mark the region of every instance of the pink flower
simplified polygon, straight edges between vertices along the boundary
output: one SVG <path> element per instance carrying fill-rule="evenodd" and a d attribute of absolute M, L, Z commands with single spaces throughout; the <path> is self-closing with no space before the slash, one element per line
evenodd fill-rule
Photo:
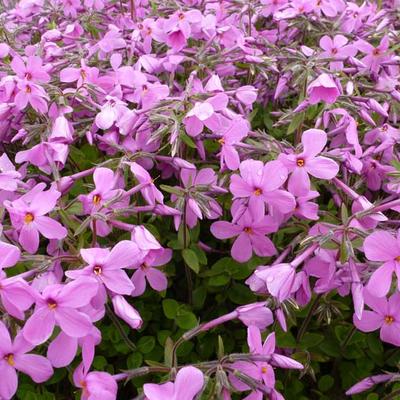
<path fill-rule="evenodd" d="M 48 96 L 42 87 L 38 85 L 28 81 L 20 81 L 17 85 L 19 90 L 15 97 L 14 101 L 16 106 L 20 110 L 24 110 L 29 103 L 35 111 L 43 114 L 47 112 L 48 110 L 47 100 L 49 100 Z"/>
<path fill-rule="evenodd" d="M 265 216 L 261 219 L 257 221 L 254 220 L 249 212 L 245 212 L 236 222 L 219 221 L 215 222 L 211 225 L 211 231 L 213 235 L 219 239 L 227 239 L 238 236 L 232 245 L 231 254 L 236 261 L 245 262 L 251 258 L 253 250 L 258 256 L 266 257 L 276 254 L 276 250 L 274 245 L 270 239 L 265 235 L 276 230 L 276 224 L 271 217 Z"/>
<path fill-rule="evenodd" d="M 99 73 L 98 68 L 94 67 L 87 67 L 83 58 L 81 61 L 81 68 L 68 67 L 61 70 L 60 73 L 60 81 L 69 83 L 77 81 L 77 87 L 79 87 L 86 83 L 96 84 L 98 79 Z"/>
<path fill-rule="evenodd" d="M 135 308 L 130 305 L 123 296 L 119 295 L 115 295 L 112 299 L 113 307 L 115 314 L 122 319 L 133 329 L 140 329 L 143 323 L 143 321 L 140 315 Z"/>
<path fill-rule="evenodd" d="M 324 131 L 317 129 L 309 129 L 303 133 L 302 137 L 303 151 L 299 154 L 280 154 L 279 159 L 288 168 L 291 173 L 288 183 L 289 191 L 295 195 L 300 196 L 306 195 L 310 189 L 310 180 L 308 174 L 320 179 L 331 179 L 337 175 L 339 168 L 336 162 L 328 158 L 321 156 L 317 156 L 324 148 L 327 142 L 327 136 Z"/>
<path fill-rule="evenodd" d="M 316 78 L 313 82 L 311 82 L 307 89 L 308 99 L 310 104 L 316 104 L 321 101 L 325 102 L 329 104 L 333 104 L 341 93 L 337 85 L 330 75 L 323 73 Z"/>
<path fill-rule="evenodd" d="M 89 317 L 77 309 L 86 305 L 95 295 L 97 291 L 97 284 L 94 279 L 84 278 L 64 285 L 56 284 L 47 286 L 44 290 L 42 294 L 37 296 L 35 311 L 27 321 L 23 329 L 24 338 L 29 342 L 36 345 L 43 343 L 50 337 L 56 324 L 69 336 L 74 337 L 82 337 L 87 335 L 92 329 L 92 323 Z"/>
<path fill-rule="evenodd" d="M 5 273 L 0 270 L 0 296 L 1 302 L 4 308 L 9 314 L 15 318 L 23 320 L 25 316 L 24 311 L 28 310 L 34 302 L 34 292 L 27 282 L 21 278 L 15 277 L 7 278 Z"/>
<path fill-rule="evenodd" d="M 85 262 L 89 265 L 80 270 L 71 270 L 66 272 L 67 276 L 73 279 L 76 279 L 82 276 L 88 277 L 90 276 L 95 277 L 100 287 L 104 286 L 115 293 L 125 295 L 130 295 L 134 289 L 134 285 L 129 278 L 123 268 L 127 267 L 133 264 L 135 259 L 139 254 L 139 250 L 137 245 L 131 241 L 123 240 L 116 244 L 111 251 L 107 249 L 95 248 L 81 249 L 80 253 Z"/>
<path fill-rule="evenodd" d="M 164 273 L 160 271 L 157 267 L 167 264 L 172 258 L 172 249 L 161 249 L 157 250 L 150 250 L 142 261 L 138 260 L 133 266 L 136 270 L 132 277 L 132 281 L 135 287 L 132 296 L 139 296 L 143 294 L 146 288 L 146 280 L 153 289 L 157 291 L 162 291 L 166 289 L 168 285 L 168 281 Z"/>
<path fill-rule="evenodd" d="M 143 196 L 147 202 L 151 205 L 155 205 L 157 202 L 163 204 L 164 199 L 163 195 L 157 188 L 154 184 L 154 182 L 149 173 L 141 166 L 135 162 L 126 163 L 129 165 L 132 172 L 140 184 L 145 185 L 140 191 Z"/>
<path fill-rule="evenodd" d="M 198 393 L 202 390 L 204 383 L 204 377 L 202 372 L 198 369 L 191 366 L 181 368 L 178 372 L 174 383 L 170 382 L 162 384 L 145 384 L 143 388 L 147 400 L 193 400 Z"/>
<path fill-rule="evenodd" d="M 3 190 L 13 192 L 17 190 L 19 181 L 20 181 L 21 175 L 20 173 L 16 171 L 14 166 L 11 162 L 5 152 L 0 158 L 0 190 Z"/>
<path fill-rule="evenodd" d="M 221 150 L 219 154 L 220 160 L 220 166 L 222 170 L 225 165 L 229 169 L 233 171 L 238 169 L 240 165 L 240 159 L 239 154 L 235 146 L 237 144 L 249 134 L 249 126 L 248 121 L 242 118 L 239 118 L 231 120 L 230 119 L 221 117 L 221 128 L 216 132 L 222 137 L 216 141 L 221 145 Z"/>
<path fill-rule="evenodd" d="M 362 63 L 372 72 L 378 72 L 380 68 L 382 62 L 386 61 L 390 59 L 388 52 L 389 46 L 389 38 L 385 35 L 381 40 L 379 46 L 375 47 L 369 43 L 364 40 L 360 39 L 355 43 L 356 48 L 367 55 L 361 59 Z"/>
<path fill-rule="evenodd" d="M 394 374 L 378 374 L 380 375 L 376 375 L 368 377 L 362 380 L 356 384 L 346 391 L 346 395 L 352 395 L 357 394 L 370 389 L 377 384 L 389 381 L 394 378 Z"/>
<path fill-rule="evenodd" d="M 101 129 L 105 130 L 111 128 L 114 123 L 121 118 L 124 113 L 128 110 L 126 103 L 114 97 L 110 96 L 106 96 L 107 102 L 101 107 L 101 111 L 96 115 L 95 122 L 97 126 Z"/>
<path fill-rule="evenodd" d="M 214 130 L 219 127 L 219 112 L 226 109 L 229 99 L 227 95 L 222 93 L 220 93 L 202 102 L 196 102 L 194 106 L 186 115 L 183 121 L 188 135 L 195 137 L 199 135 L 203 130 L 205 126 L 211 130 Z"/>
<path fill-rule="evenodd" d="M 114 378 L 109 373 L 95 371 L 91 372 L 87 372 L 82 363 L 81 363 L 74 372 L 73 376 L 73 380 L 76 387 L 82 388 L 81 400 L 116 400 L 117 396 L 118 386 Z"/>
<path fill-rule="evenodd" d="M 0 373 L 2 378 L 0 382 L 0 397 L 5 400 L 12 399 L 17 390 L 18 384 L 18 378 L 17 371 L 22 372 L 31 377 L 34 382 L 39 383 L 47 381 L 53 375 L 53 369 L 50 363 L 45 357 L 33 354 L 26 354 L 35 347 L 25 341 L 21 333 L 18 334 L 13 342 L 7 329 L 3 322 L 0 321 Z"/>
<path fill-rule="evenodd" d="M 287 213 L 291 211 L 295 208 L 295 200 L 292 194 L 279 189 L 287 179 L 287 168 L 278 160 L 268 162 L 264 165 L 261 161 L 251 160 L 246 160 L 241 163 L 239 169 L 241 175 L 232 175 L 230 186 L 230 190 L 235 198 L 246 199 L 248 208 L 254 220 L 262 218 L 265 214 L 265 206 L 267 205 L 275 207 L 283 213 Z"/>
<path fill-rule="evenodd" d="M 368 291 L 374 296 L 381 297 L 385 296 L 389 291 L 391 286 L 393 273 L 396 273 L 399 290 L 400 288 L 400 230 L 397 234 L 397 239 L 390 232 L 379 230 L 381 231 L 375 231 L 366 238 L 363 246 L 365 254 L 368 260 L 384 262 L 382 263 L 384 264 L 374 271 L 368 282 L 367 287 Z"/>
<path fill-rule="evenodd" d="M 21 254 L 19 248 L 11 244 L 0 241 L 0 269 L 10 267 L 14 265 L 19 261 Z"/>
<path fill-rule="evenodd" d="M 356 315 L 354 315 L 353 320 L 354 325 L 360 330 L 364 332 L 371 332 L 380 329 L 380 337 L 382 341 L 398 346 L 400 346 L 400 293 L 396 293 L 389 298 L 389 300 L 383 297 L 374 297 L 368 290 L 364 292 L 365 304 L 369 306 L 372 311 L 365 310 L 362 312 L 361 319 L 358 319 Z"/>
<path fill-rule="evenodd" d="M 8 211 L 13 225 L 19 232 L 19 242 L 25 250 L 33 254 L 38 250 L 39 244 L 39 232 L 45 237 L 49 239 L 63 239 L 67 234 L 67 230 L 58 222 L 53 219 L 46 216 L 45 215 L 54 209 L 57 202 L 61 194 L 57 191 L 53 189 L 43 191 L 45 184 L 38 184 L 29 192 L 23 195 L 18 199 L 14 201 L 5 201 L 4 204 Z"/>
<path fill-rule="evenodd" d="M 321 58 L 343 59 L 347 57 L 354 57 L 357 53 L 357 48 L 351 45 L 347 45 L 348 40 L 345 36 L 338 34 L 332 39 L 326 35 L 321 38 L 319 43 L 321 48 L 325 51 L 320 54 Z M 339 60 L 337 61 L 330 61 L 330 68 L 332 71 L 341 70 L 343 67 L 343 61 Z"/>
<path fill-rule="evenodd" d="M 11 63 L 11 67 L 16 74 L 21 79 L 28 81 L 48 82 L 50 81 L 50 77 L 46 70 L 43 66 L 43 61 L 40 57 L 36 56 L 29 56 L 27 59 L 26 64 L 23 59 L 17 55 L 13 59 Z"/>

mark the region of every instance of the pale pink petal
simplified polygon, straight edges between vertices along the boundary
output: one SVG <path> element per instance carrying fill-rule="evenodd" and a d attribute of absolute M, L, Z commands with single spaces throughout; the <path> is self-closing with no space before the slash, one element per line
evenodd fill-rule
<path fill-rule="evenodd" d="M 149 268 L 146 273 L 146 276 L 149 283 L 152 288 L 157 291 L 162 291 L 166 289 L 168 285 L 168 281 L 164 273 L 155 268 Z"/>
<path fill-rule="evenodd" d="M 14 356 L 15 368 L 20 371 L 30 376 L 34 382 L 39 383 L 47 381 L 53 374 L 53 369 L 49 361 L 44 357 L 39 355 L 31 354 L 15 354 Z"/>
<path fill-rule="evenodd" d="M 239 262 L 245 262 L 249 260 L 251 258 L 252 254 L 252 248 L 250 240 L 249 235 L 245 233 L 241 233 L 238 237 L 233 244 L 231 251 L 231 254 L 234 259 Z"/>
<path fill-rule="evenodd" d="M 43 236 L 49 239 L 62 239 L 66 237 L 68 232 L 65 227 L 64 227 L 58 222 L 53 219 L 46 216 L 37 216 L 34 221 L 35 226 Z"/>
<path fill-rule="evenodd" d="M 31 343 L 37 345 L 45 342 L 51 335 L 53 331 L 55 323 L 55 317 L 53 311 L 46 307 L 42 307 L 34 312 L 31 317 L 27 321 L 23 329 L 23 335 L 26 340 Z"/>
<path fill-rule="evenodd" d="M 322 179 L 331 179 L 336 176 L 339 170 L 338 164 L 334 160 L 321 156 L 319 156 L 311 159 L 307 159 L 304 167 L 309 174 L 317 178 Z"/>
<path fill-rule="evenodd" d="M 182 368 L 178 373 L 174 385 L 174 400 L 192 400 L 201 390 L 204 384 L 204 377 L 202 372 L 198 369 L 194 367 L 190 366 Z"/>
<path fill-rule="evenodd" d="M 234 237 L 238 235 L 242 232 L 243 228 L 239 226 L 226 221 L 217 221 L 212 224 L 210 229 L 212 234 L 217 238 L 220 239 L 226 239 Z"/>
<path fill-rule="evenodd" d="M 55 317 L 57 322 L 61 328 L 67 335 L 75 338 L 80 337 L 86 336 L 91 330 L 93 326 L 90 319 L 87 315 L 72 308 L 66 307 L 57 307 L 55 313 Z"/>
<path fill-rule="evenodd" d="M 55 368 L 61 368 L 66 366 L 70 364 L 74 359 L 78 349 L 78 342 L 77 338 L 73 338 L 67 335 L 63 332 L 60 333 L 52 342 L 48 347 L 47 356 L 51 363 Z"/>
<path fill-rule="evenodd" d="M 354 314 L 353 321 L 354 325 L 360 330 L 364 332 L 370 332 L 374 331 L 378 329 L 382 326 L 384 318 L 383 316 L 371 311 L 364 310 L 361 319 L 358 319 Z"/>

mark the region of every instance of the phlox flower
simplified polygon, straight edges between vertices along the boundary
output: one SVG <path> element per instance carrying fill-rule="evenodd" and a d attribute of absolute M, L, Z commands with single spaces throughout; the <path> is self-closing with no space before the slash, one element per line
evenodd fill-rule
<path fill-rule="evenodd" d="M 22 247 L 27 251 L 33 254 L 38 250 L 39 244 L 39 232 L 45 237 L 49 239 L 63 239 L 67 234 L 67 230 L 58 222 L 51 218 L 45 215 L 53 210 L 61 194 L 52 188 L 44 192 L 45 184 L 38 184 L 32 190 L 13 201 L 5 201 L 4 204 L 10 215 L 13 226 L 19 233 L 18 240 Z"/>
<path fill-rule="evenodd" d="M 389 46 L 389 38 L 385 35 L 381 40 L 379 46 L 375 47 L 366 41 L 361 39 L 354 43 L 357 49 L 366 54 L 360 61 L 366 66 L 366 68 L 372 72 L 378 72 L 380 68 L 382 62 L 389 60 L 390 56 L 388 52 Z"/>
<path fill-rule="evenodd" d="M 292 154 L 288 155 L 281 153 L 279 159 L 288 169 L 291 173 L 288 183 L 289 191 L 297 196 L 305 195 L 310 189 L 310 183 L 309 174 L 320 179 L 331 179 L 337 175 L 339 168 L 336 162 L 329 158 L 317 155 L 325 148 L 327 141 L 327 136 L 324 131 L 317 129 L 309 129 L 303 133 L 301 141 L 303 146 L 303 151 L 298 154 Z"/>
<path fill-rule="evenodd" d="M 397 277 L 399 290 L 400 288 L 400 230 L 397 234 L 397 238 L 387 231 L 377 230 L 371 234 L 364 240 L 363 249 L 368 260 L 382 262 L 384 263 L 374 271 L 368 282 L 367 287 L 368 291 L 374 296 L 381 297 L 385 296 L 389 291 L 391 286 L 393 273 L 395 273 Z"/>
<path fill-rule="evenodd" d="M 48 108 L 47 101 L 50 100 L 47 94 L 44 89 L 40 86 L 28 81 L 22 80 L 18 82 L 17 86 L 19 90 L 15 97 L 14 101 L 16 106 L 20 111 L 24 110 L 29 103 L 35 111 L 43 114 L 47 112 Z"/>
<path fill-rule="evenodd" d="M 18 378 L 17 371 L 25 374 L 31 377 L 34 382 L 38 383 L 42 383 L 48 380 L 53 374 L 53 369 L 49 361 L 43 356 L 28 353 L 35 347 L 25 340 L 21 332 L 17 335 L 14 341 L 12 341 L 8 330 L 4 323 L 0 320 L 0 373 L 2 377 L 0 381 L 0 397 L 5 400 L 9 400 L 13 398 L 18 388 Z"/>
<path fill-rule="evenodd" d="M 211 231 L 213 235 L 219 239 L 227 239 L 237 237 L 235 240 L 231 249 L 231 255 L 236 261 L 245 262 L 251 258 L 253 251 L 257 255 L 263 257 L 271 256 L 277 253 L 274 245 L 270 239 L 265 235 L 274 232 L 277 228 L 276 224 L 272 218 L 267 216 L 257 220 L 253 219 L 250 213 L 247 211 L 235 222 L 220 221 L 214 222 L 211 226 Z"/>
<path fill-rule="evenodd" d="M 36 300 L 36 306 L 34 311 L 30 318 L 26 321 L 23 331 L 24 338 L 29 342 L 36 345 L 43 343 L 50 337 L 53 332 L 55 325 L 60 326 L 61 330 L 71 337 L 82 337 L 87 335 L 92 329 L 92 323 L 89 317 L 78 309 L 88 304 L 91 299 L 96 295 L 97 289 L 97 284 L 94 279 L 86 278 L 74 281 L 64 285 L 58 284 L 49 285 L 44 289 L 42 294 L 38 294 Z"/>
<path fill-rule="evenodd" d="M 131 241 L 125 240 L 119 242 L 111 249 L 96 248 L 80 249 L 81 256 L 88 265 L 80 270 L 70 270 L 66 272 L 67 276 L 73 279 L 77 279 L 83 276 L 96 278 L 99 287 L 102 289 L 103 285 L 108 289 L 115 293 L 125 295 L 130 295 L 134 289 L 133 284 L 123 269 L 133 264 L 135 259 L 139 254 L 139 250 L 137 245 Z"/>
<path fill-rule="evenodd" d="M 31 56 L 27 57 L 26 63 L 20 56 L 16 55 L 11 62 L 11 67 L 18 77 L 23 80 L 36 82 L 50 82 L 50 77 L 46 70 L 43 66 L 43 61 L 40 57 L 36 56 Z"/>
<path fill-rule="evenodd" d="M 309 97 L 308 100 L 310 104 L 316 104 L 321 101 L 325 102 L 329 104 L 333 104 L 336 100 L 340 94 L 340 90 L 338 86 L 330 75 L 323 73 L 317 77 L 314 81 L 310 83 L 307 89 L 307 93 Z"/>
<path fill-rule="evenodd" d="M 321 38 L 319 43 L 320 47 L 324 50 L 320 55 L 321 58 L 330 58 L 335 59 L 339 58 L 342 59 L 348 57 L 354 57 L 357 53 L 357 48 L 352 45 L 348 45 L 348 40 L 345 36 L 338 34 L 333 39 L 326 35 Z M 335 71 L 343 69 L 343 61 L 330 61 L 330 67 L 331 71 Z"/>
<path fill-rule="evenodd" d="M 265 205 L 274 207 L 283 213 L 287 213 L 291 211 L 295 208 L 295 200 L 293 195 L 284 190 L 279 189 L 285 182 L 288 175 L 287 168 L 280 161 L 276 160 L 268 162 L 264 165 L 261 161 L 255 160 L 244 160 L 239 166 L 240 175 L 235 174 L 231 176 L 231 182 L 229 188 L 235 199 L 242 199 L 247 200 L 247 205 L 251 215 L 256 220 L 262 218 L 265 214 Z"/>
<path fill-rule="evenodd" d="M 176 376 L 175 382 L 169 382 L 162 384 L 145 384 L 143 388 L 147 400 L 193 400 L 198 393 L 202 390 L 204 383 L 204 377 L 202 372 L 198 369 L 189 365 L 179 370 Z"/>
<path fill-rule="evenodd" d="M 353 321 L 354 325 L 360 330 L 364 332 L 371 332 L 380 329 L 380 337 L 382 341 L 392 344 L 396 346 L 400 346 L 400 293 L 396 293 L 388 299 L 384 297 L 376 297 L 370 294 L 367 289 L 364 293 L 365 304 L 371 308 L 371 311 L 367 310 L 363 311 L 360 319 L 354 314 Z"/>
<path fill-rule="evenodd" d="M 139 296 L 143 294 L 146 288 L 146 280 L 152 288 L 157 291 L 162 291 L 166 289 L 168 284 L 168 281 L 164 273 L 157 268 L 166 264 L 172 259 L 172 249 L 158 249 L 156 250 L 150 250 L 143 260 L 134 261 L 136 262 L 131 267 L 137 269 L 132 276 L 132 281 L 135 287 L 132 296 Z"/>

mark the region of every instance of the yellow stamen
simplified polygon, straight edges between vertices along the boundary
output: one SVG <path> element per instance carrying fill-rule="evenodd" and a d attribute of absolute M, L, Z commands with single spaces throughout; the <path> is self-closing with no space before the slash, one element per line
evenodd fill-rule
<path fill-rule="evenodd" d="M 254 194 L 255 196 L 259 196 L 263 193 L 262 190 L 263 189 L 258 188 L 256 190 L 255 188 Z"/>
<path fill-rule="evenodd" d="M 30 222 L 34 221 L 34 215 L 31 213 L 26 213 L 25 217 L 24 218 L 24 222 L 27 224 L 32 223 Z"/>
<path fill-rule="evenodd" d="M 301 159 L 297 159 L 297 163 L 296 161 L 297 166 L 302 167 L 305 165 L 305 160 L 300 158 Z"/>
<path fill-rule="evenodd" d="M 97 265 L 95 266 L 94 266 L 93 270 L 94 274 L 99 276 L 100 275 L 102 274 L 102 267 L 98 265 Z"/>
<path fill-rule="evenodd" d="M 15 365 L 14 356 L 13 354 L 9 354 L 4 357 L 4 358 L 6 361 L 10 366 L 14 366 Z"/>
<path fill-rule="evenodd" d="M 389 315 L 387 316 L 385 316 L 384 320 L 386 324 L 390 325 L 391 324 L 394 322 L 394 317 L 393 317 Z"/>
<path fill-rule="evenodd" d="M 101 201 L 101 196 L 99 194 L 95 194 L 97 195 L 94 195 L 92 201 L 94 205 L 98 205 Z"/>

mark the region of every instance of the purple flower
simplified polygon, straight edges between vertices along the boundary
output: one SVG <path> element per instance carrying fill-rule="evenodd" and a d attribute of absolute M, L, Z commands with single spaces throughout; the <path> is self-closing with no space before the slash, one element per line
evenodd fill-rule
<path fill-rule="evenodd" d="M 330 67 L 331 71 L 334 71 L 343 69 L 343 59 L 347 57 L 354 57 L 357 53 L 357 48 L 352 45 L 347 45 L 348 40 L 345 36 L 338 34 L 332 39 L 326 35 L 321 38 L 319 43 L 321 48 L 325 51 L 320 54 L 321 59 L 322 58 L 342 59 L 335 61 L 330 61 Z"/>

